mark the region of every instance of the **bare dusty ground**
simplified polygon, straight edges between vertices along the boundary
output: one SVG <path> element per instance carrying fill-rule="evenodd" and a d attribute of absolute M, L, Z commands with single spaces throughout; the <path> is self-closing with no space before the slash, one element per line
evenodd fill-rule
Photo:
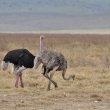
<path fill-rule="evenodd" d="M 23 80 L 25 87 L 26 88 L 21 88 L 19 84 L 19 88 L 15 88 L 14 86 L 15 80 L 14 75 L 8 74 L 5 72 L 0 72 L 1 74 L 5 74 L 4 79 L 2 75 L 1 78 L 0 103 L 0 109 L 3 110 L 109 110 L 110 108 L 110 79 L 110 74 L 109 69 L 100 70 L 96 69 L 93 69 L 89 67 L 84 67 L 86 68 L 76 68 L 78 69 L 69 68 L 69 69 L 66 76 L 70 75 L 68 73 L 73 72 L 76 76 L 75 80 L 65 81 L 62 79 L 61 72 L 56 72 L 56 74 L 53 79 L 57 82 L 59 87 L 56 90 L 51 84 L 51 90 L 49 91 L 46 90 L 48 82 L 48 80 L 43 77 L 40 73 L 40 70 L 37 71 L 37 73 L 31 74 L 32 70 L 25 70 L 27 71 L 23 73 Z"/>
<path fill-rule="evenodd" d="M 62 97 L 61 96 L 59 97 L 51 96 L 53 97 L 46 97 L 44 98 L 41 93 L 40 95 L 39 93 L 39 95 L 35 94 L 32 95 L 19 93 L 20 94 L 8 95 L 0 95 L 0 109 L 3 110 L 95 110 L 93 109 L 98 110 L 109 110 L 110 104 L 109 100 L 94 100 L 79 98 L 74 98 L 66 96 Z M 47 94 L 46 92 L 45 94 Z"/>

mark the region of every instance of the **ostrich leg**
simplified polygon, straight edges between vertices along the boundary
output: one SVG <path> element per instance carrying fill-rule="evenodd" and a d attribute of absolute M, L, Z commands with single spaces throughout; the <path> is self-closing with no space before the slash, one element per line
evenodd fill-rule
<path fill-rule="evenodd" d="M 22 73 L 20 72 L 16 77 L 15 87 L 18 88 L 18 83 L 20 77 L 21 87 L 24 88 L 24 87 L 22 79 Z"/>
<path fill-rule="evenodd" d="M 15 87 L 18 88 L 18 84 L 19 78 L 19 73 L 16 77 Z"/>
<path fill-rule="evenodd" d="M 50 78 L 47 90 L 48 92 L 50 89 L 50 88 L 52 80 L 53 77 L 55 72 L 59 67 L 60 66 L 55 66 L 51 72 L 50 74 Z M 46 71 L 45 77 L 47 77 L 48 76 Z"/>
<path fill-rule="evenodd" d="M 42 68 L 44 69 L 42 75 L 43 73 L 43 76 L 47 78 L 49 81 L 50 79 L 50 78 L 47 73 L 46 77 L 45 75 L 46 71 L 48 73 L 51 71 L 47 69 L 46 66 L 43 65 Z M 57 83 L 55 81 L 51 80 L 55 87 L 56 89 L 58 87 Z"/>
<path fill-rule="evenodd" d="M 24 85 L 22 79 L 22 72 L 20 72 L 19 77 L 20 77 L 21 87 L 24 88 Z"/>
<path fill-rule="evenodd" d="M 57 83 L 52 80 L 51 81 L 54 85 L 56 89 L 58 87 Z M 46 78 L 50 80 L 50 78 L 47 74 L 47 76 L 44 75 Z"/>

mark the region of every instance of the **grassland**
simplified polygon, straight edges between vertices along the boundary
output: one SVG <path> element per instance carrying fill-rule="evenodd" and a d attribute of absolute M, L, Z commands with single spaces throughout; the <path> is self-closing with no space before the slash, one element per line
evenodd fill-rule
<path fill-rule="evenodd" d="M 46 91 L 48 81 L 41 73 L 41 66 L 36 70 L 32 69 L 28 69 L 23 72 L 23 80 L 25 88 L 20 87 L 16 89 L 14 86 L 15 81 L 15 77 L 11 72 L 11 63 L 9 66 L 8 70 L 4 71 L 0 69 L 0 109 L 5 110 L 95 110 L 93 109 L 100 110 L 110 110 L 110 35 L 87 34 L 42 34 L 46 36 L 44 43 L 44 49 L 54 49 L 64 54 L 68 62 L 68 68 L 66 74 L 67 77 L 71 74 L 75 74 L 75 80 L 65 81 L 63 79 L 60 72 L 56 72 L 56 73 L 53 79 L 57 82 L 59 87 L 56 90 L 52 84 L 50 91 Z M 35 55 L 39 52 L 39 38 L 40 34 L 0 34 L 0 60 L 1 62 L 6 53 L 11 50 L 21 48 L 25 48 Z"/>

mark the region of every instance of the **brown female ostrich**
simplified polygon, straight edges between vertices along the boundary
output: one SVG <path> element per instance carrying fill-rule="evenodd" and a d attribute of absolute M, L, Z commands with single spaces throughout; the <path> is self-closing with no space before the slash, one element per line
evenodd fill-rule
<path fill-rule="evenodd" d="M 69 76 L 68 78 L 65 78 L 65 74 L 67 67 L 67 62 L 64 56 L 62 56 L 64 55 L 60 53 L 53 50 L 42 50 L 42 41 L 44 38 L 44 36 L 41 36 L 40 39 L 40 51 L 36 57 L 35 56 L 34 63 L 34 67 L 35 69 L 39 67 L 38 66 L 42 63 L 43 64 L 42 69 L 43 67 L 43 75 L 50 80 L 49 81 L 49 82 L 47 90 L 50 90 L 51 81 L 53 83 L 55 87 L 58 87 L 56 81 L 55 83 L 52 79 L 54 75 L 55 71 L 62 71 L 62 76 L 64 80 L 68 80 L 72 78 L 73 78 L 73 81 L 75 76 L 74 74 Z M 50 78 L 48 75 L 49 71 L 50 73 Z"/>

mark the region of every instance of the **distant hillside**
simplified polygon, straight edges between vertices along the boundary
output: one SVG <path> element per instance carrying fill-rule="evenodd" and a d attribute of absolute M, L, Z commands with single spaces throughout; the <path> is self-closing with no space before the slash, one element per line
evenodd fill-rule
<path fill-rule="evenodd" d="M 47 13 L 60 14 L 75 15 L 79 15 L 96 14 L 110 14 L 110 0 L 0 0 L 0 13 L 9 12 L 30 12 Z"/>
<path fill-rule="evenodd" d="M 3 30 L 4 32 L 9 31 L 35 31 L 62 30 L 68 30 L 91 29 L 110 29 L 110 0 L 0 0 L 0 29 L 1 33 Z"/>

